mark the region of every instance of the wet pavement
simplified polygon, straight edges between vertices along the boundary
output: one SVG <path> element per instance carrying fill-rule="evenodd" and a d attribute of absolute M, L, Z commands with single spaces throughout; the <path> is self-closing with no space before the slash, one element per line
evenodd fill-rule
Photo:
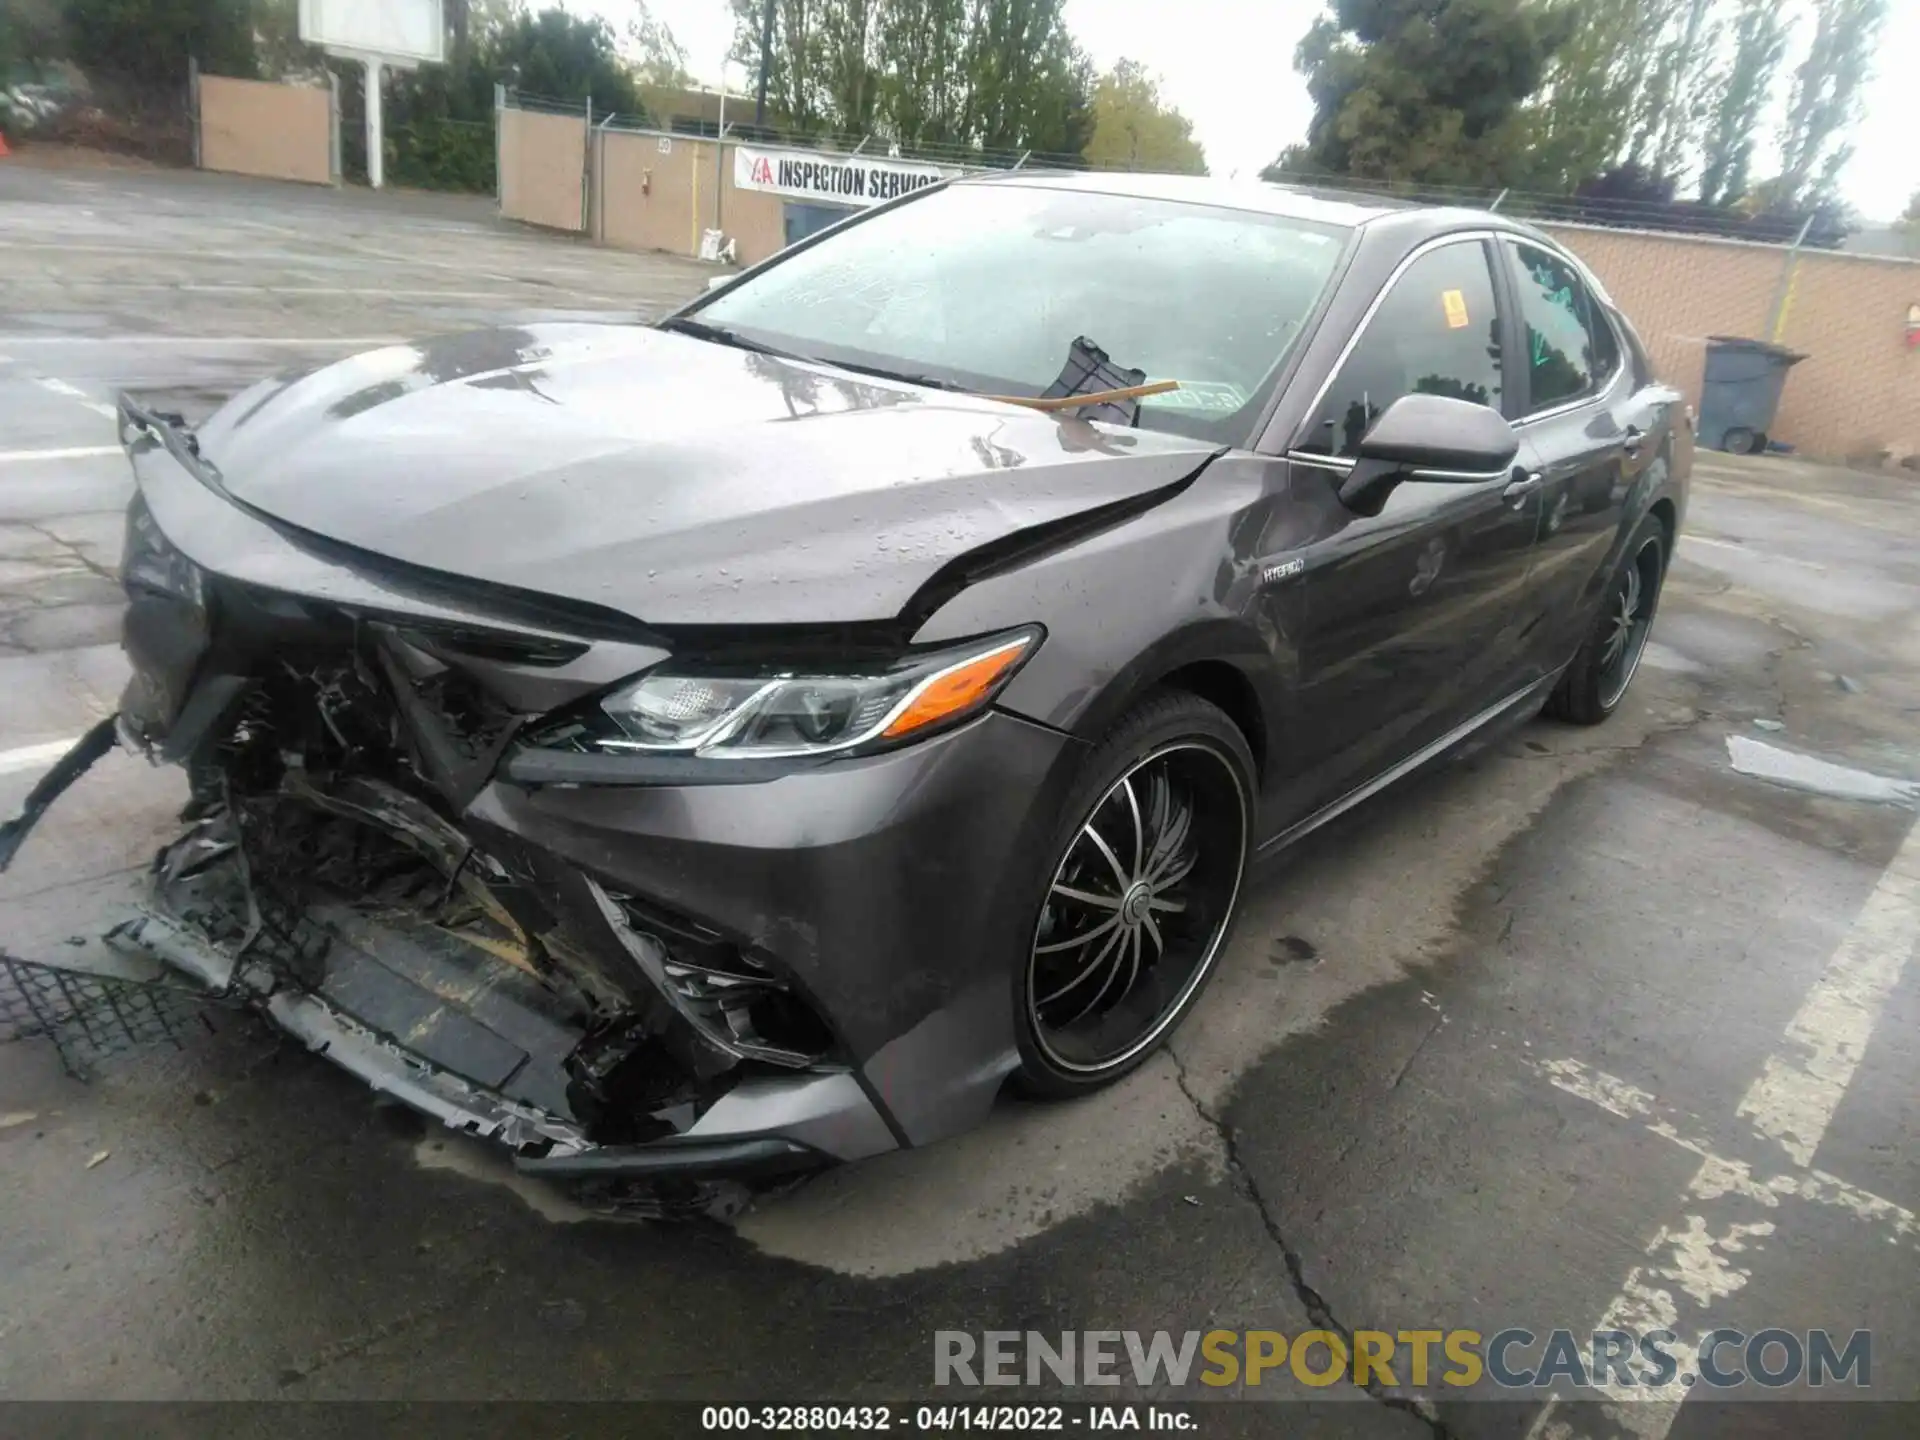
<path fill-rule="evenodd" d="M 932 1394 L 935 1330 L 1532 1330 L 1654 1327 L 1872 1331 L 1872 1396 L 1920 1400 L 1920 966 L 1907 965 L 1919 930 L 1920 495 L 1911 482 L 1786 462 L 1706 458 L 1648 659 L 1621 714 L 1591 732 L 1539 722 L 1467 762 L 1389 791 L 1260 877 L 1222 971 L 1171 1049 L 1113 1092 L 1071 1106 L 1005 1104 L 986 1128 L 950 1143 L 829 1174 L 719 1229 L 594 1218 L 233 1015 L 194 1017 L 179 1042 L 104 1061 L 86 1085 L 67 1077 L 44 1040 L 0 1045 L 0 1398 L 860 1400 Z M 481 202 L 336 194 L 194 176 L 0 166 L 0 808 L 11 811 L 54 752 L 112 706 L 121 679 L 113 566 L 127 481 L 106 408 L 122 386 L 194 416 L 259 375 L 408 334 L 552 314 L 653 314 L 702 284 L 703 268 L 498 226 Z M 1285 1369 L 1210 1399 L 1291 1399 L 1288 1409 L 1210 1404 L 1201 1433 L 1516 1436 L 1806 1433 L 1804 1406 L 1725 1415 L 1700 1402 L 1621 1410 L 1497 1403 L 1494 1385 L 1416 1387 L 1405 1368 L 1375 1395 L 1305 1386 Z M 115 755 L 80 784 L 0 882 L 0 943 L 14 955 L 57 955 L 111 917 L 180 800 L 176 778 Z M 1911 1417 L 1853 1406 L 1848 1433 L 1914 1434 Z"/>

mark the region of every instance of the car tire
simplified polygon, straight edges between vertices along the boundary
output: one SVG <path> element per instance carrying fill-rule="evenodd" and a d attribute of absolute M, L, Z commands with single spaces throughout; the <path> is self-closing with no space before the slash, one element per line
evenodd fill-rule
<path fill-rule="evenodd" d="M 1544 707 L 1548 716 L 1582 725 L 1600 724 L 1618 708 L 1639 666 L 1653 622 L 1667 566 L 1669 539 L 1661 520 L 1649 514 L 1636 528 L 1608 585 L 1593 626 Z"/>
<path fill-rule="evenodd" d="M 1028 948 L 1015 964 L 1014 997 L 1020 1064 L 1015 1083 L 1030 1096 L 1065 1097 L 1089 1092 L 1116 1081 L 1145 1061 L 1185 1017 L 1204 990 L 1228 941 L 1251 854 L 1255 804 L 1255 767 L 1246 737 L 1221 709 L 1187 692 L 1161 691 L 1125 714 L 1090 754 L 1063 805 L 1023 933 Z"/>

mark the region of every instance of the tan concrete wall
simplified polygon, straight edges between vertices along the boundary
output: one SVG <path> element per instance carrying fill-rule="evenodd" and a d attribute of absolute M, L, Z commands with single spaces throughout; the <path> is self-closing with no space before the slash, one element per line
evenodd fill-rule
<path fill-rule="evenodd" d="M 200 166 L 204 169 L 331 185 L 333 124 L 330 92 L 327 88 L 271 83 L 204 75 L 199 78 Z"/>
<path fill-rule="evenodd" d="M 753 264 L 777 252 L 784 245 L 784 221 L 781 197 L 734 187 L 732 146 L 679 136 L 608 131 L 596 139 L 594 237 L 618 248 L 667 251 L 690 256 L 697 255 L 702 231 L 715 227 L 715 189 L 719 188 L 719 228 L 736 243 L 736 257 L 742 265 Z"/>
<path fill-rule="evenodd" d="M 1790 292 L 1782 342 L 1812 357 L 1792 370 L 1774 433 L 1810 454 L 1844 459 L 1884 451 L 1899 459 L 1920 452 L 1920 351 L 1906 346 L 1905 327 L 1909 307 L 1920 302 L 1920 264 L 1822 253 L 1802 258 Z"/>
<path fill-rule="evenodd" d="M 1909 306 L 1920 302 L 1920 263 L 1812 250 L 1801 254 L 1792 284 L 1781 342 L 1811 357 L 1791 370 L 1772 436 L 1813 457 L 1844 458 L 1886 450 L 1897 457 L 1920 452 L 1920 351 L 1907 349 L 1904 331 Z M 1706 341 L 1711 334 L 1771 339 L 1772 307 L 1791 253 L 1783 247 L 1565 226 L 1544 226 L 1589 265 L 1636 325 L 1663 375 L 1682 388 L 1697 406 L 1700 397 Z"/>
<path fill-rule="evenodd" d="M 584 117 L 508 109 L 499 113 L 498 161 L 500 213 L 505 217 L 551 228 L 577 232 L 583 229 L 587 127 Z"/>

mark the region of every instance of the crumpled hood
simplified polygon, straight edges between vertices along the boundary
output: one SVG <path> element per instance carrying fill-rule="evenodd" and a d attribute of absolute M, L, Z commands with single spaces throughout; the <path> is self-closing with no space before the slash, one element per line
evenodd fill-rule
<path fill-rule="evenodd" d="M 843 622 L 892 618 L 948 560 L 1022 530 L 1165 487 L 1195 472 L 1218 447 L 1165 434 L 1117 429 L 800 364 L 642 327 L 571 324 L 469 333 L 376 350 L 308 374 L 265 381 L 235 398 L 199 430 L 199 447 L 236 499 L 290 524 L 402 562 L 593 603 L 662 625 Z"/>

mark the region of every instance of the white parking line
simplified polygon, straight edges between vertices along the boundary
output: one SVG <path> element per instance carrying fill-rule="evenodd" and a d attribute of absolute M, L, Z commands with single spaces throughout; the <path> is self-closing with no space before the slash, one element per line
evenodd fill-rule
<path fill-rule="evenodd" d="M 1658 1387 L 1596 1386 L 1615 1425 L 1642 1440 L 1665 1440 L 1698 1367 L 1698 1343 L 1681 1324 L 1678 1292 L 1702 1310 L 1745 1286 L 1752 1272 L 1739 1259 L 1774 1232 L 1774 1223 L 1762 1216 L 1786 1193 L 1841 1206 L 1864 1218 L 1888 1220 L 1902 1238 L 1915 1228 L 1913 1213 L 1809 1167 L 1820 1141 L 1853 1079 L 1883 1007 L 1920 940 L 1920 823 L 1906 837 L 1737 1110 L 1760 1134 L 1780 1144 L 1803 1174 L 1755 1183 L 1748 1165 L 1721 1158 L 1660 1120 L 1648 1127 L 1703 1157 L 1682 1201 L 1690 1212 L 1658 1231 L 1596 1327 L 1640 1333 L 1664 1328 L 1680 1338 L 1669 1349 L 1678 1366 L 1670 1384 Z M 1647 1115 L 1655 1108 L 1650 1094 L 1570 1060 L 1543 1066 L 1555 1085 L 1618 1114 Z M 1556 1415 L 1559 1399 L 1547 1400 L 1527 1433 L 1527 1440 L 1575 1440 L 1579 1432 Z M 1715 1209 L 1713 1225 L 1702 1211 Z"/>
<path fill-rule="evenodd" d="M 46 377 L 35 377 L 35 383 L 53 393 L 76 401 L 87 408 L 110 419 L 116 418 L 117 412 L 113 405 L 97 400 L 86 392 L 62 380 Z"/>
<path fill-rule="evenodd" d="M 1808 1166 L 1858 1067 L 1886 999 L 1896 985 L 1920 935 L 1920 828 L 1918 824 L 1891 863 L 1821 976 L 1785 1030 L 1785 1044 L 1773 1054 L 1739 1106 L 1738 1115 L 1751 1121 L 1757 1131 L 1778 1141 L 1796 1165 Z"/>
<path fill-rule="evenodd" d="M 1680 538 L 1679 549 L 1685 550 L 1697 547 L 1707 547 L 1733 551 L 1754 560 L 1770 564 L 1779 563 L 1789 564 L 1826 573 L 1826 566 L 1769 551 L 1757 550 L 1743 543 L 1687 533 Z"/>
<path fill-rule="evenodd" d="M 0 775 L 47 768 L 62 756 L 77 742 L 78 736 L 13 749 L 0 752 Z"/>
<path fill-rule="evenodd" d="M 0 463 L 25 463 L 99 457 L 120 454 L 120 447 L 113 445 L 94 445 L 37 450 L 0 451 Z"/>

